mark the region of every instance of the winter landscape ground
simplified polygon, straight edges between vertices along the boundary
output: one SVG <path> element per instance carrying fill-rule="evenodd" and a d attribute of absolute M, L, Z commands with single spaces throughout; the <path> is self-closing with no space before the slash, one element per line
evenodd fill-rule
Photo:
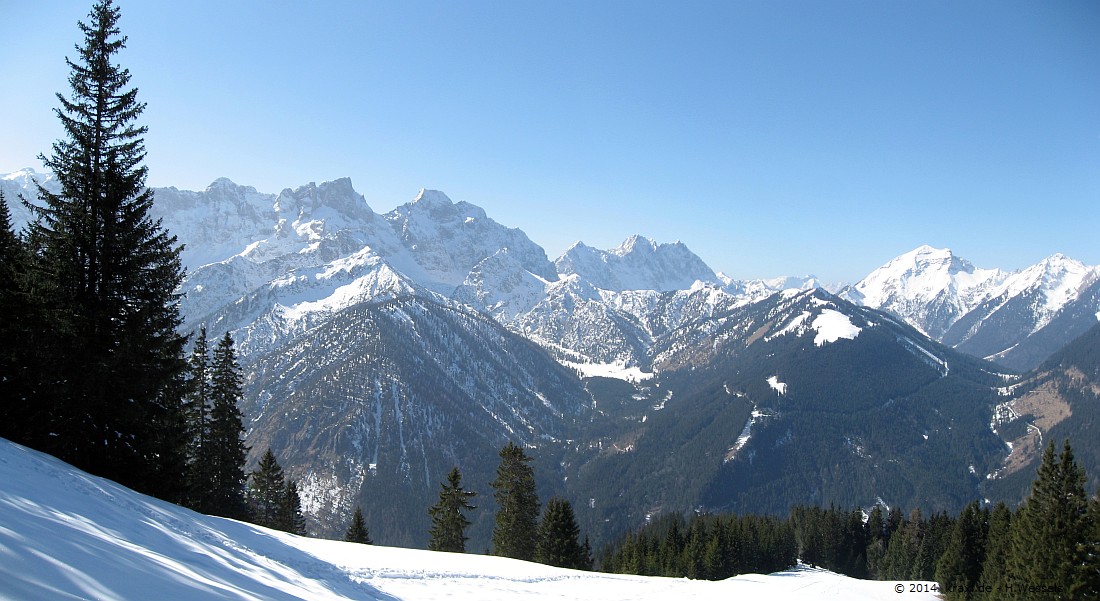
<path fill-rule="evenodd" d="M 852 600 L 897 599 L 896 582 L 863 581 L 802 565 L 771 575 L 746 574 L 721 582 L 615 575 L 573 571 L 509 559 L 382 547 L 300 537 L 228 519 L 209 517 L 134 492 L 103 479 L 88 475 L 53 458 L 0 439 L 0 551 L 0 600 L 142 600 L 146 599 L 323 600 L 355 599 L 383 601 L 441 599 L 457 600 L 586 599 L 605 601 L 617 599 L 841 599 Z M 906 599 L 934 599 L 934 593 L 910 593 L 910 586 L 928 587 L 932 583 L 902 583 Z"/>

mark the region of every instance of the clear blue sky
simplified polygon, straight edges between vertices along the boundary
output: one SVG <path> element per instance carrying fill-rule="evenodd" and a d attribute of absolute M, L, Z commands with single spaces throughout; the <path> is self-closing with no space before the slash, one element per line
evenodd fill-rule
<path fill-rule="evenodd" d="M 947 1 L 734 1 L 694 2 L 502 0 L 498 2 L 234 1 L 143 2 L 119 0 L 128 48 L 120 57 L 147 105 L 149 185 L 201 189 L 222 175 L 265 192 L 348 176 L 377 212 L 386 212 L 428 187 L 483 207 L 498 222 L 523 229 L 554 258 L 575 240 L 610 249 L 635 232 L 663 241 L 682 240 L 714 268 L 738 278 L 815 274 L 828 281 L 854 281 L 892 257 L 925 243 L 952 249 L 981 267 L 1020 268 L 1058 251 L 1095 265 L 1100 256 L 1100 3 L 1090 0 L 965 2 Z M 40 165 L 36 159 L 60 134 L 53 93 L 68 92 L 66 65 L 91 2 L 2 0 L 0 173 Z"/>

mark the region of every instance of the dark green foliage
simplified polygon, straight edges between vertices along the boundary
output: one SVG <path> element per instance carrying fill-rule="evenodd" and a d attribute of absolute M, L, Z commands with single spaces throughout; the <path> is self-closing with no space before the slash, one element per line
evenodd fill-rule
<path fill-rule="evenodd" d="M 461 484 L 461 473 L 456 466 L 449 472 L 447 483 L 442 483 L 438 503 L 427 510 L 431 517 L 432 525 L 429 535 L 428 549 L 436 551 L 457 552 L 464 552 L 467 539 L 466 531 L 471 522 L 462 512 L 477 509 L 468 502 L 477 494 L 472 491 L 465 491 Z"/>
<path fill-rule="evenodd" d="M 353 514 L 352 520 L 347 529 L 344 537 L 344 541 L 362 544 L 373 544 L 371 540 L 367 526 L 366 525 L 361 508 L 358 504 Z"/>
<path fill-rule="evenodd" d="M 286 482 L 277 506 L 277 520 L 274 527 L 283 531 L 302 536 L 306 536 L 305 522 L 301 507 L 301 501 L 296 481 L 291 480 Z"/>
<path fill-rule="evenodd" d="M 39 157 L 57 178 L 61 189 L 57 195 L 39 187 L 41 206 L 26 204 L 35 214 L 29 230 L 32 257 L 24 290 L 37 310 L 27 317 L 36 344 L 23 349 L 40 362 L 35 373 L 21 373 L 23 396 L 19 401 L 32 407 L 17 416 L 30 421 L 13 427 L 25 433 L 17 439 L 91 472 L 145 492 L 171 499 L 181 498 L 183 448 L 177 434 L 180 402 L 178 380 L 184 368 L 177 289 L 182 277 L 177 241 L 148 216 L 153 194 L 145 188 L 143 127 L 135 124 L 145 105 L 137 101 L 137 89 L 129 87 L 130 73 L 111 61 L 126 43 L 117 26 L 119 11 L 110 0 L 95 2 L 87 24 L 79 23 L 84 38 L 75 60 L 69 60 L 71 96 L 57 95 L 64 138 L 54 143 L 52 155 Z"/>
<path fill-rule="evenodd" d="M 209 452 L 205 454 L 210 463 L 209 467 L 210 513 L 231 517 L 243 517 L 245 511 L 243 494 L 245 481 L 244 466 L 247 449 L 243 441 L 244 433 L 243 420 L 239 405 L 242 398 L 242 379 L 241 370 L 236 360 L 233 340 L 227 331 L 213 352 L 209 392 L 211 404 L 208 440 Z"/>
<path fill-rule="evenodd" d="M 270 447 L 262 457 L 256 470 L 251 471 L 246 501 L 251 521 L 259 525 L 300 535 L 306 535 L 304 516 L 301 510 L 301 502 L 296 481 L 286 479 L 284 473 Z"/>
<path fill-rule="evenodd" d="M 521 447 L 510 442 L 500 452 L 501 461 L 498 468 L 496 478 L 491 484 L 498 507 L 492 539 L 494 555 L 526 560 L 533 559 L 537 541 L 536 528 L 539 510 L 539 504 L 533 470 L 529 464 L 531 460 Z"/>
<path fill-rule="evenodd" d="M 1066 587 L 1080 579 L 1080 573 L 1077 565 L 1083 558 L 1078 555 L 1080 546 L 1089 544 L 1093 528 L 1089 521 L 1088 500 L 1084 492 L 1085 472 L 1076 464 L 1068 439 L 1060 455 L 1056 456 L 1052 442 L 1045 450 L 1031 494 L 1018 511 L 1012 527 L 1012 546 L 1006 581 L 1011 590 L 1007 598 L 1035 598 L 1025 587 L 1048 582 Z"/>
<path fill-rule="evenodd" d="M 1008 562 L 1011 551 L 1011 531 L 1013 514 L 1003 502 L 996 504 L 989 515 L 985 552 L 979 584 L 980 589 L 986 591 L 1004 591 L 1005 577 L 1008 567 Z"/>
<path fill-rule="evenodd" d="M 633 574 L 718 580 L 744 573 L 769 573 L 784 569 L 794 564 L 797 558 L 797 545 L 793 530 L 787 521 L 765 516 L 695 515 L 688 524 L 680 514 L 670 514 L 657 519 L 643 529 L 629 535 L 617 545 L 601 552 L 599 562 L 601 571 Z"/>
<path fill-rule="evenodd" d="M 25 243 L 12 229 L 10 210 L 2 191 L 0 191 L 0 317 L 0 378 L 0 436 L 18 441 L 28 442 L 28 434 L 36 420 L 36 403 L 29 402 L 34 386 L 28 375 L 38 370 L 33 356 L 33 341 L 34 307 L 26 297 L 27 273 L 30 257 Z"/>
<path fill-rule="evenodd" d="M 799 545 L 799 555 L 804 562 L 858 577 L 866 577 L 867 563 L 868 531 L 863 522 L 862 510 L 842 511 L 834 507 L 827 510 L 815 507 L 796 507 L 791 512 L 790 521 Z"/>
<path fill-rule="evenodd" d="M 188 363 L 184 412 L 186 417 L 188 441 L 187 450 L 187 506 L 204 513 L 211 511 L 213 504 L 211 492 L 211 462 L 212 448 L 209 440 L 210 430 L 210 357 L 206 329 L 203 325 L 197 336 Z"/>
<path fill-rule="evenodd" d="M 1100 498 L 1095 497 L 1089 502 L 1088 517 L 1089 529 L 1082 542 L 1078 543 L 1077 553 L 1075 554 L 1076 572 L 1071 582 L 1069 591 L 1072 596 L 1083 598 L 1088 597 L 1096 598 L 1100 597 Z"/>
<path fill-rule="evenodd" d="M 283 504 L 285 489 L 286 485 L 283 471 L 271 449 L 268 449 L 261 458 L 257 469 L 251 472 L 247 498 L 252 522 L 262 526 L 274 528 L 279 528 L 280 508 Z"/>
<path fill-rule="evenodd" d="M 972 592 L 979 583 L 982 575 L 983 563 L 986 553 L 986 541 L 988 534 L 989 511 L 980 509 L 977 501 L 966 506 L 955 523 L 944 551 L 937 562 L 936 579 L 946 590 L 945 597 L 950 601 L 976 598 Z"/>
<path fill-rule="evenodd" d="M 239 404 L 242 397 L 240 368 L 236 361 L 232 338 L 228 333 L 220 340 L 211 359 L 205 327 L 198 334 L 188 364 L 184 410 L 187 436 L 186 499 L 188 505 L 201 512 L 228 517 L 243 518 L 248 515 L 244 499 L 245 475 L 243 469 L 247 450 L 243 442 L 244 429 Z"/>
<path fill-rule="evenodd" d="M 767 573 L 789 567 L 795 558 L 853 576 L 863 573 L 880 579 L 899 581 L 935 580 L 946 599 L 1083 599 L 1098 598 L 1100 575 L 1100 523 L 1100 499 L 1087 500 L 1083 493 L 1084 471 L 1077 466 L 1067 440 L 1060 456 L 1056 457 L 1052 446 L 1047 448 L 1031 494 L 1016 516 L 1001 502 L 989 510 L 972 501 L 955 519 L 942 512 L 925 519 L 918 507 L 904 520 L 896 507 L 884 520 L 881 509 L 872 509 L 864 525 L 861 510 L 846 512 L 834 508 L 796 507 L 785 522 L 752 516 L 696 516 L 687 526 L 680 515 L 665 516 L 601 553 L 600 564 L 602 570 L 626 573 L 703 578 L 723 578 L 743 572 Z M 783 536 L 789 536 L 790 553 L 777 555 L 768 549 L 784 549 Z M 863 544 L 867 554 L 855 552 Z"/>
<path fill-rule="evenodd" d="M 571 504 L 561 497 L 552 497 L 546 504 L 537 532 L 537 545 L 535 553 L 535 561 L 553 566 L 584 570 L 591 569 L 591 560 L 580 541 L 580 533 Z"/>

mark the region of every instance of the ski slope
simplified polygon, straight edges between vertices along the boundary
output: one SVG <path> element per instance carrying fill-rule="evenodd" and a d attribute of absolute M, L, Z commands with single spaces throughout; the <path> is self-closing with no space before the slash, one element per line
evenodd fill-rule
<path fill-rule="evenodd" d="M 803 566 L 772 575 L 746 575 L 720 582 L 613 575 L 573 571 L 502 558 L 361 545 L 300 537 L 231 520 L 206 516 L 134 492 L 109 481 L 89 475 L 47 456 L 0 438 L 0 600 L 144 600 L 148 599 L 279 600 L 432 600 L 467 601 L 667 599 L 688 600 L 765 599 L 770 601 L 829 599 L 855 600 L 898 599 L 894 582 L 863 581 Z M 906 593 L 903 599 L 935 599 L 932 593 Z"/>

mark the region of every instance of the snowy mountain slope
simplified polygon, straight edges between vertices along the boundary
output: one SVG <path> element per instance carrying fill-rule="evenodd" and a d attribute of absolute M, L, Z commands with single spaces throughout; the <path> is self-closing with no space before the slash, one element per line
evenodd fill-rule
<path fill-rule="evenodd" d="M 653 598 L 712 599 L 765 596 L 775 599 L 893 599 L 894 583 L 861 581 L 804 566 L 772 575 L 744 575 L 721 583 L 579 572 L 502 558 L 389 548 L 300 537 L 226 519 L 206 516 L 148 497 L 80 471 L 54 459 L 0 438 L 0 597 L 14 601 L 96 599 L 103 601 L 159 599 L 227 599 L 276 601 L 297 599 L 397 601 L 403 599 L 493 600 L 552 599 L 600 600 Z M 915 598 L 934 598 L 929 592 Z"/>
<path fill-rule="evenodd" d="M 409 296 L 386 302 L 369 302 L 347 308 L 256 360 L 251 366 L 243 403 L 253 458 L 272 447 L 286 471 L 301 482 L 304 506 L 317 532 L 340 533 L 358 502 L 373 523 L 374 540 L 395 544 L 424 546 L 429 525 L 426 511 L 448 471 L 458 465 L 469 488 L 487 491 L 499 449 L 509 441 L 539 449 L 540 476 L 550 491 L 561 478 L 554 458 L 560 456 L 574 424 L 587 413 L 591 401 L 578 379 L 531 342 L 510 332 L 492 320 L 457 304 L 433 302 L 423 297 Z M 470 545 L 488 546 L 489 517 L 477 512 Z"/>
<path fill-rule="evenodd" d="M 17 231 L 32 218 L 30 213 L 19 200 L 21 196 L 31 200 L 35 198 L 37 194 L 36 182 L 41 184 L 49 190 L 56 191 L 58 187 L 57 181 L 52 174 L 41 174 L 32 169 L 28 168 L 7 174 L 0 174 L 0 188 L 11 213 L 12 222 Z"/>
<path fill-rule="evenodd" d="M 638 522 L 653 513 L 692 509 L 780 514 L 796 504 L 874 505 L 880 499 L 892 506 L 954 511 L 979 494 L 983 480 L 966 469 L 999 466 L 1006 451 L 988 426 L 1000 377 L 989 364 L 938 344 L 889 314 L 851 304 L 820 289 L 779 293 L 759 302 L 740 305 L 677 329 L 659 340 L 652 350 L 654 377 L 628 391 L 607 395 L 608 386 L 595 387 L 594 438 L 567 459 L 573 495 L 594 500 L 577 514 L 593 531 Z"/>
<path fill-rule="evenodd" d="M 987 298 L 991 290 L 1002 284 L 1009 275 L 997 269 L 977 269 L 970 262 L 956 256 L 948 249 L 936 249 L 925 245 L 893 259 L 873 272 L 856 284 L 840 293 L 841 297 L 856 303 L 890 312 L 934 338 L 940 338 L 953 323 Z"/>
<path fill-rule="evenodd" d="M 717 275 L 702 260 L 681 243 L 659 244 L 654 240 L 635 235 L 629 238 L 619 247 L 604 252 L 578 242 L 554 262 L 558 273 L 564 275 L 577 275 L 597 287 L 608 291 L 643 290 L 667 291 L 689 289 L 696 281 L 718 282 Z"/>
<path fill-rule="evenodd" d="M 508 250 L 510 257 L 529 272 L 547 280 L 557 279 L 552 264 L 547 260 L 544 250 L 529 240 L 521 230 L 502 226 L 489 218 L 481 208 L 465 202 L 454 203 L 442 192 L 422 189 L 418 196 L 411 202 L 396 208 L 384 216 L 407 250 L 431 280 L 419 282 L 426 287 L 449 296 L 482 261 L 504 249 Z"/>
<path fill-rule="evenodd" d="M 1088 266 L 1057 253 L 1030 267 L 1012 273 L 996 269 L 979 269 L 948 250 L 923 246 L 890 261 L 856 284 L 843 290 L 841 296 L 856 303 L 890 312 L 939 341 L 975 356 L 992 358 L 1007 366 L 1019 369 L 1032 369 L 1047 356 L 1073 339 L 1066 331 L 1081 333 L 1092 323 L 1082 315 L 1094 315 L 1100 306 L 1087 292 L 1100 278 L 1100 266 Z M 1061 321 L 1052 331 L 1040 333 L 1055 320 Z M 1036 335 L 1041 342 L 1028 343 Z M 1075 323 L 1067 326 L 1070 315 Z"/>

